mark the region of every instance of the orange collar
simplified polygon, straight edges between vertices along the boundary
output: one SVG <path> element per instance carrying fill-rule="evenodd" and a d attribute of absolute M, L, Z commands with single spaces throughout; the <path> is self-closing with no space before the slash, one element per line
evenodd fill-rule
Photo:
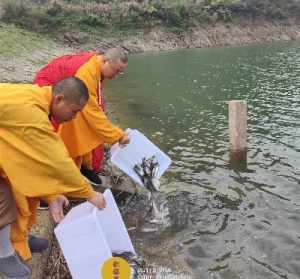
<path fill-rule="evenodd" d="M 104 79 L 104 77 L 102 77 L 101 73 L 101 69 L 104 64 L 104 59 L 103 55 L 97 55 L 97 57 L 99 64 L 98 62 L 99 68 L 99 73 L 101 78 L 100 79 L 101 83 Z"/>

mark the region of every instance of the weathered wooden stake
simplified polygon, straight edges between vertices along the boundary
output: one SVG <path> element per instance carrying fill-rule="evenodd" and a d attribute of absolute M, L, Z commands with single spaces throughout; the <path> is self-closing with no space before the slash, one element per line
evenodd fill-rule
<path fill-rule="evenodd" d="M 247 163 L 247 105 L 246 101 L 238 100 L 229 101 L 229 128 L 230 150 L 230 162 L 233 167 L 240 167 L 244 168 Z"/>

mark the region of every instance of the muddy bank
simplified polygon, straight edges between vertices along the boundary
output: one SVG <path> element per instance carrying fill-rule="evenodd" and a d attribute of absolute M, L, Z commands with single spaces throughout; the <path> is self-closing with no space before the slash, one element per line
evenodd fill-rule
<path fill-rule="evenodd" d="M 81 32 L 74 32 L 70 31 L 59 34 L 54 38 L 47 35 L 40 34 L 23 30 L 12 25 L 1 23 L 0 17 L 0 63 L 1 61 L 0 73 L 1 81 L 30 81 L 35 71 L 54 57 L 67 53 L 84 50 L 95 50 L 104 51 L 110 47 L 121 46 L 130 53 L 136 53 L 148 51 L 164 51 L 180 49 L 246 45 L 248 44 L 300 40 L 300 20 L 295 18 L 283 21 L 278 21 L 274 22 L 262 20 L 245 20 L 234 23 L 229 23 L 203 24 L 185 31 L 174 33 L 162 27 L 157 27 L 121 37 L 102 37 L 98 35 Z"/>
<path fill-rule="evenodd" d="M 10 23 L 14 23 L 27 29 L 46 34 L 50 33 L 53 37 L 61 39 L 73 47 L 75 45 L 87 49 L 99 45 L 103 47 L 114 45 L 122 45 L 131 52 L 138 52 L 152 50 L 172 50 L 180 48 L 192 48 L 248 44 L 253 43 L 282 41 L 299 39 L 300 23 L 299 13 L 300 7 L 298 0 L 280 1 L 263 0 L 251 1 L 240 0 L 230 1 L 226 0 L 210 1 L 157 1 L 139 0 L 105 1 L 27 0 L 23 1 L 0 1 L 0 20 Z"/>
<path fill-rule="evenodd" d="M 59 39 L 69 46 L 81 49 L 90 49 L 92 48 L 105 49 L 109 47 L 121 45 L 131 53 L 135 53 L 147 51 L 155 51 L 211 47 L 230 46 L 235 46 L 258 43 L 300 40 L 300 20 L 294 19 L 288 19 L 290 20 L 273 22 L 256 20 L 254 21 L 245 20 L 237 23 L 217 23 L 213 25 L 199 25 L 186 31 L 181 31 L 177 33 L 171 32 L 163 28 L 155 28 L 138 32 L 134 35 L 121 38 L 101 38 L 92 36 L 84 33 L 74 34 L 71 32 L 59 35 Z"/>

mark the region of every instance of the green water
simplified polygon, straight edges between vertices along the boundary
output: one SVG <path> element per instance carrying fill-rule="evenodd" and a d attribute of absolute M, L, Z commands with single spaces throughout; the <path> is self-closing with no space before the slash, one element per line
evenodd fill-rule
<path fill-rule="evenodd" d="M 198 218 L 193 217 L 188 230 L 172 235 L 178 245 L 179 258 L 192 272 L 201 278 L 300 278 L 300 191 L 299 187 L 300 175 L 300 42 L 283 44 L 271 44 L 229 48 L 216 48 L 158 53 L 146 53 L 130 57 L 129 67 L 124 74 L 107 85 L 105 94 L 108 102 L 113 104 L 113 109 L 119 125 L 140 130 L 172 157 L 173 163 L 164 178 L 163 191 L 187 191 L 191 197 L 193 208 Z M 228 110 L 226 102 L 233 99 L 242 99 L 248 102 L 248 162 L 247 169 L 242 171 L 233 170 L 228 163 Z"/>

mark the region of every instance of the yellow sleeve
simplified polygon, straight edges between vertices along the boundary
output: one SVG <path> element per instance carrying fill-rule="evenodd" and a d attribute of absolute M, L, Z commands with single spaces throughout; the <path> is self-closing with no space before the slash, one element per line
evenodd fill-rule
<path fill-rule="evenodd" d="M 18 107 L 11 107 L 0 121 L 0 167 L 8 177 L 13 188 L 13 190 L 28 197 L 38 197 L 61 194 L 70 195 L 74 197 L 87 198 L 91 197 L 96 194 L 84 178 L 68 154 L 63 143 L 57 134 L 53 131 L 46 112 L 34 105 L 26 105 L 22 108 Z"/>
<path fill-rule="evenodd" d="M 107 143 L 112 144 L 116 142 L 122 137 L 124 133 L 121 129 L 114 125 L 109 121 L 104 113 L 98 105 L 96 99 L 96 97 L 92 96 L 90 96 L 88 103 L 82 112 L 82 116 L 89 125 L 96 137 L 99 137 L 103 142 Z"/>

